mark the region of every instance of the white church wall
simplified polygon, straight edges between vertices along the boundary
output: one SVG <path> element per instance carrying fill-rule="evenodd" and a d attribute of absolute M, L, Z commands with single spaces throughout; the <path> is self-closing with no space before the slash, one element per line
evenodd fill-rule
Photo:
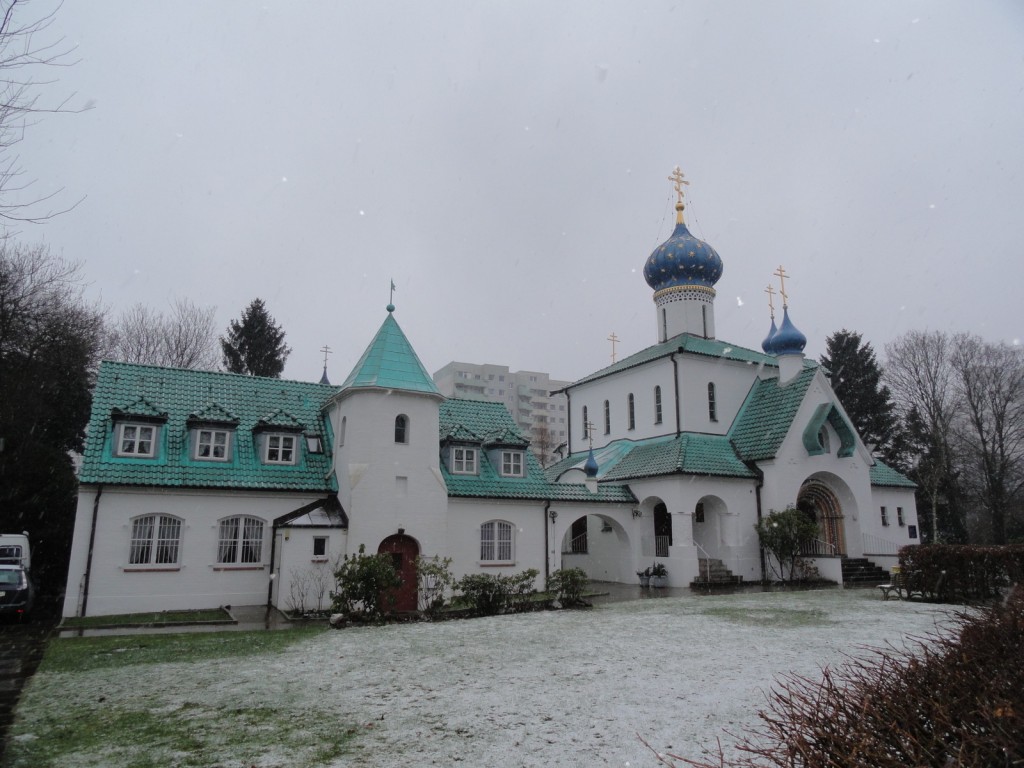
<path fill-rule="evenodd" d="M 109 488 L 104 489 L 99 502 L 87 603 L 87 616 L 153 611 L 212 608 L 224 605 L 266 604 L 268 594 L 271 536 L 273 519 L 319 498 L 311 495 L 269 493 Z M 129 565 L 132 518 L 148 514 L 171 515 L 182 519 L 178 563 L 166 565 Z M 237 515 L 255 517 L 264 521 L 260 563 L 230 565 L 217 563 L 220 519 Z M 68 590 L 63 613 L 71 617 L 80 611 L 86 562 L 81 549 L 72 562 L 73 572 L 68 584 L 80 584 L 78 591 Z M 94 492 L 82 489 L 76 526 L 82 529 L 83 541 L 89 540 Z"/>
<path fill-rule="evenodd" d="M 538 589 L 543 588 L 546 555 L 544 530 L 554 528 L 546 513 L 544 503 L 539 501 L 506 501 L 453 498 L 448 500 L 448 526 L 447 547 L 437 549 L 435 553 L 452 558 L 451 571 L 458 578 L 465 574 L 484 573 L 510 575 L 532 568 L 537 569 L 540 575 L 537 581 Z M 491 521 L 509 522 L 513 527 L 513 560 L 510 564 L 493 565 L 481 561 L 481 525 Z M 436 550 L 425 550 L 425 554 L 432 555 Z M 552 535 L 548 543 L 557 542 Z"/>
<path fill-rule="evenodd" d="M 908 545 L 921 543 L 919 524 L 914 493 L 913 489 L 895 488 L 872 486 L 871 507 L 866 511 L 862 521 L 863 549 L 865 556 L 881 561 L 880 556 L 887 556 L 894 561 L 899 548 Z"/>
<path fill-rule="evenodd" d="M 717 360 L 695 355 L 687 355 L 679 358 L 680 376 L 681 430 L 714 434 L 726 434 L 761 370 L 761 366 L 725 360 Z M 715 392 L 715 420 L 711 419 L 708 384 L 713 384 Z"/>
<path fill-rule="evenodd" d="M 587 531 L 588 547 L 586 553 L 567 552 L 571 529 L 566 532 L 560 541 L 561 568 L 579 567 L 583 569 L 591 580 L 624 583 L 633 583 L 635 579 L 635 570 L 632 566 L 630 535 L 626 527 L 633 522 L 632 509 L 617 506 L 604 513 L 586 515 L 584 510 L 575 510 L 562 507 L 560 514 L 566 514 L 569 519 L 568 524 L 582 516 L 587 517 Z"/>
<path fill-rule="evenodd" d="M 572 452 L 587 450 L 589 443 L 583 436 L 583 408 L 587 409 L 587 417 L 594 425 L 594 448 L 601 447 L 616 439 L 639 440 L 674 433 L 676 427 L 673 367 L 668 357 L 594 381 L 572 388 L 570 403 L 572 423 L 571 427 L 570 444 Z M 655 386 L 660 386 L 662 395 L 662 420 L 656 424 Z M 628 394 L 634 395 L 634 429 L 628 429 Z M 604 432 L 604 403 L 608 400 L 610 415 L 610 433 Z"/>
<path fill-rule="evenodd" d="M 306 610 L 326 610 L 331 604 L 330 590 L 334 588 L 334 572 L 340 560 L 347 551 L 347 532 L 342 528 L 282 527 L 278 529 L 275 549 L 273 603 L 278 608 L 284 611 L 298 610 L 302 602 Z M 320 557 L 313 555 L 315 538 L 326 538 L 326 553 Z M 326 589 L 318 601 L 318 594 L 325 585 Z"/>

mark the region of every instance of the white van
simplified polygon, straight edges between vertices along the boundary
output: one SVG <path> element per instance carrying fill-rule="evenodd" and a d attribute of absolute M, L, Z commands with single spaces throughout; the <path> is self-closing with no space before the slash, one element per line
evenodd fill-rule
<path fill-rule="evenodd" d="M 0 534 L 0 564 L 11 565 L 18 565 L 30 571 L 31 564 L 29 540 L 27 532 L 18 534 L 10 534 L 6 533 Z"/>

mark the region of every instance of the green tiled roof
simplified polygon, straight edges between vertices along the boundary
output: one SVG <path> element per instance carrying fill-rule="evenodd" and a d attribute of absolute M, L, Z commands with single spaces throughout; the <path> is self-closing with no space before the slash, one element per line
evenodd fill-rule
<path fill-rule="evenodd" d="M 638 441 L 618 440 L 594 452 L 599 468 L 598 479 L 602 481 L 626 481 L 639 478 L 675 474 L 684 474 L 747 478 L 754 478 L 756 474 L 738 458 L 726 436 L 699 433 L 684 433 L 678 436 L 672 435 Z M 589 452 L 579 452 L 568 457 L 547 470 L 549 479 L 553 480 L 567 470 L 573 468 L 582 469 Z"/>
<path fill-rule="evenodd" d="M 390 311 L 381 327 L 341 387 L 342 391 L 350 388 L 373 387 L 418 392 L 440 395 L 439 391 Z"/>
<path fill-rule="evenodd" d="M 338 390 L 327 385 L 216 372 L 176 369 L 105 361 L 100 367 L 93 398 L 86 449 L 80 473 L 80 482 L 87 483 L 209 488 L 292 490 L 324 492 L 335 490 L 328 476 L 331 461 L 327 454 L 308 454 L 304 439 L 297 440 L 298 463 L 294 465 L 263 465 L 257 453 L 255 427 L 273 425 L 302 429 L 306 434 L 321 436 L 323 445 L 331 445 L 320 407 Z M 129 417 L 167 417 L 159 426 L 156 456 L 150 459 L 113 456 L 113 418 L 117 413 Z M 197 461 L 191 457 L 188 422 L 199 417 L 220 422 L 227 416 L 238 422 L 233 431 L 231 459 L 225 462 Z M 140 402 L 148 403 L 148 409 L 140 410 Z"/>
<path fill-rule="evenodd" d="M 479 453 L 478 475 L 450 474 L 442 461 L 441 468 L 450 497 L 503 498 L 533 500 L 608 502 L 613 503 L 634 503 L 636 499 L 627 486 L 613 483 L 599 485 L 597 493 L 592 494 L 581 484 L 562 484 L 549 482 L 532 451 L 525 450 L 525 477 L 502 477 L 488 459 L 486 448 L 493 438 L 500 438 L 499 444 L 509 445 L 508 438 L 516 435 L 524 449 L 527 444 L 512 417 L 502 403 L 452 398 L 444 401 L 440 409 L 440 434 L 443 440 L 448 435 L 469 433 L 480 436 L 482 449 Z"/>
<path fill-rule="evenodd" d="M 901 473 L 875 458 L 875 464 L 870 467 L 870 483 L 875 486 L 911 488 L 912 489 L 918 487 L 914 482 Z"/>
<path fill-rule="evenodd" d="M 774 357 L 756 351 L 734 345 L 715 339 L 706 339 L 686 333 L 676 336 L 664 342 L 649 347 L 595 372 L 575 382 L 572 386 L 585 383 L 665 357 L 677 352 L 681 352 L 747 363 L 777 367 L 778 363 Z"/>
<path fill-rule="evenodd" d="M 740 457 L 745 460 L 760 460 L 773 458 L 789 430 L 801 403 L 815 374 L 816 367 L 805 367 L 796 377 L 785 386 L 780 386 L 777 378 L 758 380 L 754 384 L 729 432 L 729 437 Z"/>

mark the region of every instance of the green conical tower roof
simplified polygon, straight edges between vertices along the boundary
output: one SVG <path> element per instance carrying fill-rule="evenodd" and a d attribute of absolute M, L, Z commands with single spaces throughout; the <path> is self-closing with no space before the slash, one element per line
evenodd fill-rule
<path fill-rule="evenodd" d="M 342 391 L 354 388 L 368 387 L 401 390 L 442 396 L 393 316 L 394 306 L 389 303 L 387 317 L 377 333 L 341 387 Z"/>

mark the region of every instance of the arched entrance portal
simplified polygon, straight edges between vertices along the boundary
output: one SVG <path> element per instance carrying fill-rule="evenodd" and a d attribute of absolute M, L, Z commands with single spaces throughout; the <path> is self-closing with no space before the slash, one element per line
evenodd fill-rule
<path fill-rule="evenodd" d="M 665 503 L 658 503 L 654 508 L 655 550 L 656 557 L 669 557 L 669 547 L 673 545 L 672 536 L 672 517 L 668 512 Z"/>
<path fill-rule="evenodd" d="M 632 583 L 634 570 L 631 565 L 629 536 L 621 522 L 607 515 L 583 515 L 574 520 L 566 530 L 561 540 L 561 568 L 579 567 L 583 569 L 591 580 L 600 581 Z"/>
<path fill-rule="evenodd" d="M 416 559 L 419 553 L 418 543 L 412 538 L 403 534 L 397 534 L 384 539 L 378 547 L 378 554 L 388 553 L 392 556 L 394 565 L 400 576 L 402 582 L 396 591 L 395 611 L 417 611 L 418 589 L 416 570 Z"/>
<path fill-rule="evenodd" d="M 824 551 L 819 554 L 832 555 L 844 555 L 846 551 L 843 529 L 843 517 L 841 505 L 834 491 L 827 485 L 819 480 L 812 479 L 805 482 L 801 488 L 797 500 L 797 508 L 813 518 L 819 527 L 819 535 L 824 544 Z"/>

